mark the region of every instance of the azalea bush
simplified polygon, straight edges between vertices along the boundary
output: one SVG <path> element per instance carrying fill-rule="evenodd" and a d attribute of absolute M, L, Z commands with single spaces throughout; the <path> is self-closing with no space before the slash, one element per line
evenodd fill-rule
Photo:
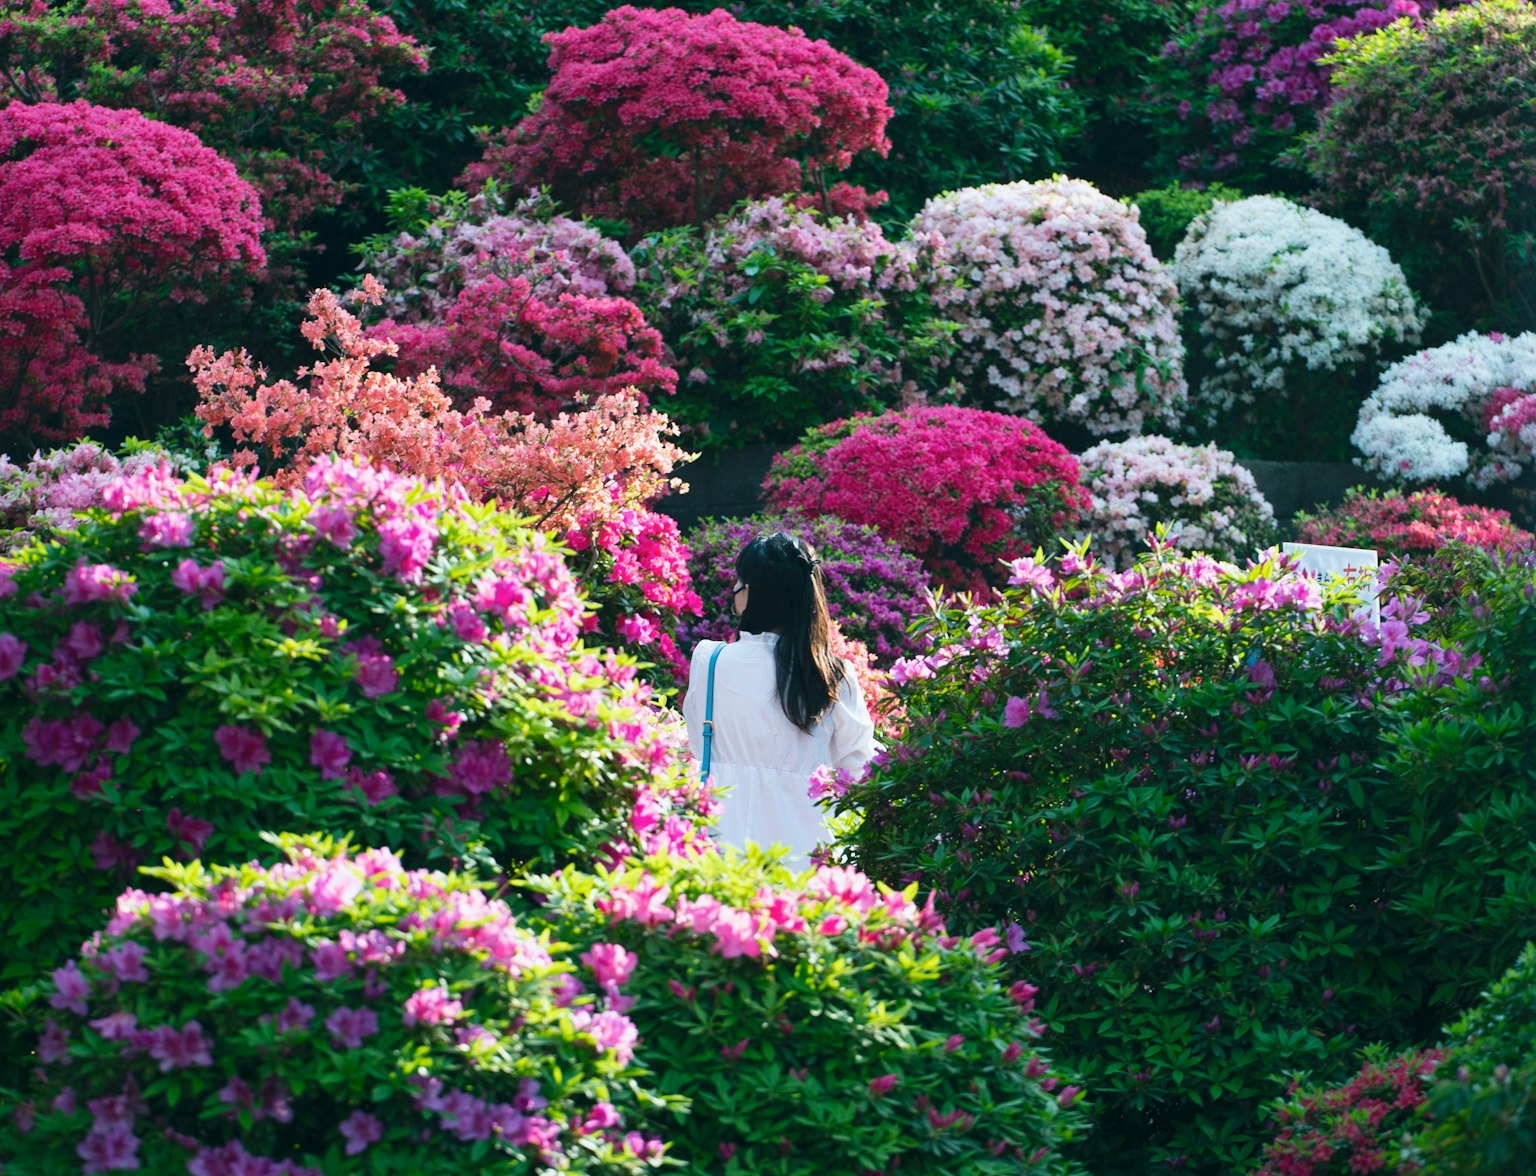
<path fill-rule="evenodd" d="M 1462 479 L 1479 489 L 1518 478 L 1536 455 L 1536 331 L 1512 337 L 1495 332 L 1483 335 L 1471 331 L 1450 343 L 1416 353 L 1383 371 L 1378 385 L 1361 407 L 1351 442 L 1360 453 L 1359 464 L 1389 482 L 1418 483 Z"/>
<path fill-rule="evenodd" d="M 1230 453 L 1211 444 L 1195 447 L 1153 435 L 1097 444 L 1078 457 L 1082 481 L 1091 501 L 1079 522 L 1090 534 L 1095 553 L 1115 565 L 1129 565 L 1159 525 L 1168 527 L 1168 541 L 1182 550 L 1205 552 L 1219 559 L 1240 562 L 1270 546 L 1278 536 L 1273 509 L 1249 473 Z"/>
<path fill-rule="evenodd" d="M 455 488 L 336 460 L 318 461 L 291 492 L 225 471 L 210 481 L 157 469 L 118 481 L 103 494 L 103 508 L 48 546 L 25 549 L 0 573 L 0 832 L 14 848 L 0 863 L 11 901 L 0 915 L 8 950 L 5 976 L 29 975 L 79 942 L 128 870 L 164 856 L 242 859 L 257 852 L 261 830 L 353 831 L 363 843 L 394 845 L 426 861 L 457 857 L 508 871 L 528 861 L 554 863 L 659 836 L 687 840 L 687 821 L 661 831 L 659 814 L 701 815 L 703 800 L 671 777 L 681 736 L 654 721 L 632 664 L 581 645 L 585 606 L 571 572 L 547 540 Z"/>
<path fill-rule="evenodd" d="M 683 380 L 672 411 L 701 446 L 790 441 L 806 428 L 861 411 L 878 411 L 943 389 L 948 379 L 936 367 L 949 350 L 952 325 L 942 318 L 917 280 L 915 252 L 907 245 L 888 242 L 877 223 L 846 217 L 827 217 L 777 196 L 745 204 L 701 229 L 680 228 L 646 237 L 632 252 L 641 276 L 635 297 L 665 336 Z"/>
<path fill-rule="evenodd" d="M 1318 459 L 1340 448 L 1360 399 L 1354 390 L 1370 365 L 1417 342 L 1425 316 L 1399 268 L 1385 250 L 1342 221 L 1276 197 L 1262 196 L 1216 205 L 1196 219 L 1176 251 L 1172 271 L 1192 318 L 1204 367 L 1194 395 L 1195 416 L 1265 456 Z"/>
<path fill-rule="evenodd" d="M 723 639 L 736 628 L 732 611 L 736 556 L 757 536 L 785 531 L 810 543 L 819 557 L 829 612 L 843 634 L 864 644 L 882 666 L 922 648 L 922 639 L 907 630 L 929 611 L 930 578 L 920 560 L 869 526 L 848 522 L 830 513 L 814 517 L 791 515 L 757 515 L 742 519 L 709 519 L 688 534 L 689 570 L 703 598 L 703 617 L 686 628 L 689 642 Z"/>
<path fill-rule="evenodd" d="M 1513 523 L 1507 511 L 1463 503 L 1433 488 L 1414 491 L 1369 491 L 1357 486 L 1347 492 L 1342 504 L 1315 514 L 1300 513 L 1295 520 L 1297 538 L 1305 542 L 1337 546 L 1374 548 L 1385 554 L 1402 555 L 1412 552 L 1434 552 L 1451 543 L 1494 549 L 1507 549 L 1536 545 L 1536 537 Z"/>
<path fill-rule="evenodd" d="M 124 891 L 100 933 L 45 981 L 34 1076 L 0 1126 L 0 1148 L 17 1172 L 145 1170 L 297 1176 L 375 1172 L 404 1164 L 414 1173 L 460 1173 L 468 1162 L 489 1172 L 640 1172 L 659 1166 L 664 1144 L 635 1130 L 635 1033 L 617 983 L 587 996 L 571 974 L 577 964 L 463 874 L 410 871 L 387 848 L 355 852 L 325 839 L 285 837 L 278 865 L 169 866 L 150 871 L 167 892 Z M 589 957 L 614 947 L 596 943 Z"/>
<path fill-rule="evenodd" d="M 610 872 L 562 874 L 533 881 L 556 935 L 589 962 L 593 991 L 623 991 L 641 1042 L 636 1060 L 649 1069 L 658 1094 L 687 1098 L 691 1111 L 680 1117 L 657 1106 L 641 1129 L 670 1141 L 670 1153 L 695 1170 L 737 1174 L 822 1172 L 1005 1173 L 1064 1173 L 1077 1170 L 1061 1153 L 1082 1131 L 1081 1088 L 1041 1050 L 1043 1027 L 1035 1015 L 1036 989 L 1000 983 L 998 960 L 1011 950 L 994 929 L 967 938 L 947 934 L 932 910 L 915 905 L 912 891 L 878 887 L 856 871 L 828 867 L 796 875 L 754 849 L 746 856 L 653 857 Z"/>
<path fill-rule="evenodd" d="M 261 202 L 230 164 L 188 132 L 128 111 L 77 103 L 12 103 L 0 107 L 0 389 L 0 444 L 68 441 L 109 424 L 112 401 L 127 392 L 142 392 L 161 360 L 140 350 L 146 331 L 163 336 L 164 303 L 199 302 L 224 285 L 238 292 L 264 265 Z"/>
<path fill-rule="evenodd" d="M 1518 571 L 1482 580 L 1488 636 L 1468 651 L 1422 639 L 1414 604 L 1385 600 L 1379 631 L 1353 618 L 1357 591 L 1346 579 L 1323 585 L 1273 555 L 1241 569 L 1161 545 L 1128 570 L 1113 574 L 1076 547 L 1054 562 L 1025 557 L 1012 564 L 1013 585 L 993 606 L 941 614 L 930 653 L 896 664 L 891 679 L 908 715 L 907 733 L 835 805 L 850 827 L 842 860 L 891 885 L 920 884 L 959 932 L 1017 923 L 1033 950 L 1009 959 L 1010 976 L 1040 987 L 1039 1015 L 1053 1028 L 1056 1055 L 1081 1074 L 1097 1113 L 1083 1160 L 1102 1170 L 1149 1170 L 1167 1163 L 1191 1172 L 1232 1173 L 1256 1159 L 1264 1138 L 1256 1108 L 1282 1092 L 1280 1073 L 1307 1069 L 1322 1083 L 1344 1078 L 1359 1039 L 1417 1043 L 1502 967 L 1511 942 L 1530 932 L 1531 805 L 1509 799 L 1510 779 L 1528 779 L 1529 711 L 1531 671 L 1518 665 L 1536 636 L 1536 607 L 1523 600 Z M 1511 634 L 1508 654 L 1494 651 L 1495 633 Z"/>
<path fill-rule="evenodd" d="M 1430 1082 L 1445 1054 L 1439 1049 L 1410 1050 L 1394 1057 L 1380 1047 L 1368 1047 L 1359 1071 L 1345 1084 L 1323 1088 L 1295 1086 L 1271 1111 L 1277 1128 L 1273 1139 L 1264 1149 L 1264 1162 L 1256 1171 L 1263 1176 L 1351 1176 L 1359 1172 L 1407 1173 L 1427 1171 L 1411 1147 L 1404 1146 L 1419 1125 Z"/>
<path fill-rule="evenodd" d="M 793 28 L 785 29 L 739 21 L 721 8 L 697 17 L 675 8 L 648 10 L 625 5 L 607 12 L 596 25 L 549 34 L 551 79 L 534 113 L 489 141 L 483 159 L 467 168 L 461 181 L 473 190 L 492 178 L 517 187 L 547 184 L 558 201 L 579 213 L 621 220 L 638 232 L 680 224 L 696 224 L 744 199 L 802 190 L 825 196 L 834 176 L 863 151 L 887 152 L 888 87 L 878 74 Z"/>
<path fill-rule="evenodd" d="M 1369 33 L 1402 19 L 1417 24 L 1435 7 L 1434 0 L 1230 0 L 1200 9 L 1164 46 L 1148 97 L 1158 117 L 1151 121 L 1166 161 L 1199 181 L 1219 178 L 1268 191 L 1304 191 L 1306 174 L 1292 154 L 1329 106 L 1334 89 L 1332 53 L 1337 41 Z"/>
<path fill-rule="evenodd" d="M 1402 260 L 1416 286 L 1440 304 L 1454 325 L 1536 330 L 1536 268 L 1531 259 L 1536 236 L 1536 127 L 1529 114 L 1536 97 L 1536 10 L 1519 0 L 1486 0 L 1466 5 L 1448 5 L 1422 24 L 1403 22 L 1337 47 L 1327 61 L 1334 75 L 1333 99 L 1309 143 L 1308 159 L 1322 202 L 1366 227 Z"/>
<path fill-rule="evenodd" d="M 909 233 L 920 246 L 924 277 L 936 307 L 959 324 L 954 366 L 974 395 L 1033 420 L 1080 425 L 1097 436 L 1176 426 L 1183 418 L 1187 391 L 1182 368 L 1184 354 L 1176 316 L 1178 292 L 1149 248 L 1134 211 L 1085 182 L 1058 177 L 1036 183 L 991 184 L 936 196 L 912 220 Z"/>
<path fill-rule="evenodd" d="M 914 408 L 870 418 L 855 418 L 808 431 L 800 445 L 776 456 L 764 483 L 764 498 L 771 508 L 811 517 L 827 514 L 870 527 L 922 561 L 935 580 L 952 588 L 981 590 L 1003 578 L 1000 562 L 1055 539 L 1088 504 L 1073 456 L 1033 424 L 1017 417 L 952 406 Z"/>

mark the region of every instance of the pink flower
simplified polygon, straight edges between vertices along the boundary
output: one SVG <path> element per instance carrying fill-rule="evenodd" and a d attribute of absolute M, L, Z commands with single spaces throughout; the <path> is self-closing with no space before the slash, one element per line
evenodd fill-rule
<path fill-rule="evenodd" d="M 9 633 L 0 633 L 0 681 L 7 680 L 19 673 L 24 663 L 27 647 L 25 642 Z"/>
<path fill-rule="evenodd" d="M 638 1041 L 638 1031 L 629 1018 L 613 1010 L 608 1010 L 595 1014 L 585 1009 L 578 1009 L 572 1015 L 577 1031 L 591 1034 L 600 1050 L 614 1050 L 617 1062 L 626 1063 L 633 1057 L 635 1046 Z"/>
<path fill-rule="evenodd" d="M 188 596 L 199 596 L 204 611 L 210 610 L 224 599 L 224 568 L 222 560 L 217 560 L 207 568 L 202 568 L 195 560 L 187 559 L 180 562 L 171 575 L 172 584 Z"/>
<path fill-rule="evenodd" d="M 616 627 L 621 638 L 630 644 L 647 645 L 655 641 L 660 631 L 654 621 L 642 615 L 626 615 L 619 620 Z"/>
<path fill-rule="evenodd" d="M 193 855 L 200 854 L 206 842 L 214 830 L 213 825 L 206 821 L 182 815 L 178 807 L 173 807 L 168 812 L 166 818 L 167 827 L 174 837 L 187 845 Z"/>
<path fill-rule="evenodd" d="M 1028 723 L 1031 717 L 1030 703 L 1027 699 L 1010 696 L 1005 706 L 1003 722 L 1006 728 L 1019 728 Z"/>
<path fill-rule="evenodd" d="M 481 795 L 509 785 L 512 779 L 512 768 L 504 747 L 494 740 L 481 740 L 468 743 L 450 765 L 449 778 L 457 786 L 469 795 Z"/>
<path fill-rule="evenodd" d="M 148 515 L 140 524 L 139 533 L 145 550 L 190 546 L 195 532 L 195 527 L 192 516 L 174 510 Z"/>
<path fill-rule="evenodd" d="M 366 1038 L 376 1034 L 379 1028 L 377 1014 L 371 1009 L 356 1009 L 343 1006 L 332 1012 L 325 1022 L 325 1026 L 335 1044 L 343 1048 L 359 1049 Z"/>
<path fill-rule="evenodd" d="M 448 989 L 440 985 L 429 985 L 415 991 L 404 1003 L 403 1023 L 408 1027 L 420 1024 L 427 1025 L 450 1024 L 462 1018 L 465 1012 L 461 1002 L 452 997 Z"/>
<path fill-rule="evenodd" d="M 351 750 L 345 738 L 339 734 L 318 729 L 310 739 L 310 763 L 320 769 L 321 778 L 329 780 L 342 778 L 351 759 Z"/>
<path fill-rule="evenodd" d="M 99 601 L 126 602 L 137 590 L 137 586 L 129 574 L 106 564 L 87 565 L 82 561 L 66 575 L 63 588 L 63 600 L 66 605 L 81 605 Z"/>
<path fill-rule="evenodd" d="M 79 970 L 75 962 L 71 961 L 51 974 L 55 991 L 49 996 L 48 1004 L 55 1009 L 71 1011 L 84 1016 L 87 1011 L 86 1002 L 91 993 L 89 981 Z"/>
<path fill-rule="evenodd" d="M 393 692 L 398 686 L 399 676 L 390 657 L 382 652 L 360 655 L 354 677 L 366 698 L 377 698 Z"/>
<path fill-rule="evenodd" d="M 900 1077 L 894 1073 L 888 1073 L 870 1080 L 868 1087 L 870 1094 L 876 1098 L 884 1097 L 896 1086 Z"/>
<path fill-rule="evenodd" d="M 363 1111 L 357 1111 L 339 1124 L 338 1131 L 347 1140 L 346 1155 L 358 1155 L 364 1152 L 371 1144 L 383 1139 L 383 1125 L 379 1119 Z"/>
<path fill-rule="evenodd" d="M 620 945 L 609 943 L 598 943 L 580 956 L 581 962 L 588 966 L 599 984 L 608 988 L 617 988 L 628 982 L 639 958 Z"/>
<path fill-rule="evenodd" d="M 241 726 L 225 725 L 215 729 L 214 735 L 222 757 L 233 765 L 238 773 L 252 772 L 259 776 L 263 765 L 271 763 L 271 756 L 266 744 L 265 736 L 258 732 Z"/>
<path fill-rule="evenodd" d="M 348 787 L 355 789 L 360 793 L 365 803 L 371 806 L 380 804 L 385 799 L 399 794 L 399 790 L 390 773 L 381 769 L 367 774 L 355 767 L 349 767 L 345 776 Z"/>

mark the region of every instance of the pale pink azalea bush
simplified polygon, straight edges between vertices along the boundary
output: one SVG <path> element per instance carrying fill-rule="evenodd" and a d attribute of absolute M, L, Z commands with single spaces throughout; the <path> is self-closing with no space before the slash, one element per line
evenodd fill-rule
<path fill-rule="evenodd" d="M 135 865 L 167 856 L 238 860 L 258 851 L 261 829 L 343 832 L 434 862 L 467 854 L 500 870 L 542 860 L 552 866 L 602 847 L 695 850 L 713 803 L 680 766 L 681 734 L 659 723 L 631 660 L 581 643 L 587 605 L 571 572 L 550 540 L 452 486 L 330 458 L 314 464 L 291 491 L 229 471 L 183 480 L 162 466 L 109 486 L 102 512 L 0 567 L 0 751 L 27 802 L 5 806 L 0 831 L 20 848 L 0 865 L 13 902 L 0 911 L 8 976 L 26 976 L 85 936 L 86 924 Z"/>
<path fill-rule="evenodd" d="M 1237 462 L 1232 453 L 1210 444 L 1190 447 L 1160 436 L 1149 435 L 1118 442 L 1103 441 L 1078 456 L 1083 484 L 1091 503 L 1079 521 L 1092 537 L 1092 550 L 1112 566 L 1129 566 L 1160 524 L 1168 527 L 1167 541 L 1181 550 L 1203 552 L 1226 561 L 1243 561 L 1270 546 L 1278 536 L 1273 509 L 1248 470 Z"/>
<path fill-rule="evenodd" d="M 16 549 L 60 530 L 74 530 L 78 512 L 101 507 L 105 490 L 123 477 L 138 474 L 155 467 L 168 458 L 165 454 L 148 448 L 121 458 L 93 441 L 85 440 L 65 449 L 34 453 L 31 459 L 20 465 L 0 453 L 0 551 Z"/>
<path fill-rule="evenodd" d="M 37 1067 L 19 1104 L 0 1123 L 0 1150 L 17 1171 L 142 1171 L 210 1176 L 309 1176 L 376 1172 L 382 1156 L 419 1174 L 571 1172 L 635 1173 L 657 1166 L 663 1143 L 635 1129 L 635 1033 L 610 944 L 595 944 L 584 953 L 553 947 L 468 875 L 410 870 L 388 848 L 357 851 L 322 838 L 287 837 L 273 866 L 169 866 L 151 872 L 167 891 L 124 890 L 103 928 L 45 982 L 35 1008 Z M 589 993 L 576 977 L 603 974 Z"/>
<path fill-rule="evenodd" d="M 938 311 L 960 324 L 954 365 L 975 395 L 1036 421 L 1061 421 L 1083 426 L 1095 435 L 1134 434 L 1180 424 L 1187 396 L 1177 315 L 1179 293 L 1148 245 L 1135 209 L 1104 195 L 1088 183 L 1059 176 L 1047 181 L 989 185 L 942 194 L 930 200 L 911 222 L 910 235 L 919 245 L 925 283 Z"/>
<path fill-rule="evenodd" d="M 1045 1000 L 1032 984 L 1005 987 L 999 978 L 1004 957 L 1030 950 L 1019 927 L 951 936 L 929 906 L 914 902 L 916 888 L 879 887 L 858 871 L 826 866 L 795 875 L 755 848 L 744 855 L 654 856 L 590 874 L 570 870 L 532 882 L 556 939 L 588 953 L 612 943 L 623 953 L 630 1018 L 641 1036 L 636 1059 L 654 1073 L 662 1090 L 691 1098 L 692 1112 L 680 1118 L 658 1107 L 641 1129 L 667 1138 L 672 1155 L 699 1171 L 761 1174 L 799 1172 L 954 1174 L 1064 1174 L 1074 1169 L 1060 1150 L 1083 1130 L 1082 1089 L 1041 1048 L 1046 1029 L 1035 1008 Z"/>

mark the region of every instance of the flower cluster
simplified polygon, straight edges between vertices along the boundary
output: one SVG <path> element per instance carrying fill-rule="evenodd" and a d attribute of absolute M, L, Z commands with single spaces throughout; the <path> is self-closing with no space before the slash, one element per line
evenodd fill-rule
<path fill-rule="evenodd" d="M 387 848 L 354 853 L 321 839 L 284 839 L 288 861 L 269 867 L 172 867 L 149 871 L 172 886 L 170 893 L 123 892 L 107 925 L 46 983 L 35 1075 L 16 1116 L 0 1130 L 8 1162 L 78 1156 L 86 1173 L 130 1169 L 212 1176 L 302 1176 L 372 1172 L 381 1153 L 423 1175 L 461 1172 L 470 1154 L 485 1171 L 643 1171 L 663 1152 L 661 1142 L 625 1127 L 636 1030 L 624 1013 L 622 948 L 596 943 L 583 959 L 611 962 L 590 995 L 573 975 L 576 959 L 553 958 L 548 944 L 466 876 L 407 870 Z"/>
<path fill-rule="evenodd" d="M 1426 315 L 1409 290 L 1404 275 L 1385 250 L 1342 221 L 1274 196 L 1260 196 L 1218 205 L 1196 219 L 1176 251 L 1172 269 L 1180 292 L 1197 320 L 1203 354 L 1213 368 L 1198 386 L 1196 405 L 1207 421 L 1233 408 L 1275 401 L 1286 403 L 1307 373 L 1348 373 L 1352 366 L 1372 361 L 1391 345 L 1416 341 Z"/>
<path fill-rule="evenodd" d="M 1081 1088 L 1055 1068 L 1039 1046 L 1044 1027 L 1034 1010 L 1039 994 L 1031 984 L 1007 989 L 998 980 L 1001 959 L 1029 949 L 1019 928 L 949 935 L 931 907 L 914 902 L 916 887 L 880 887 L 857 871 L 827 866 L 797 876 L 753 849 L 745 855 L 655 858 L 591 876 L 570 870 L 532 882 L 558 940 L 582 948 L 612 943 L 622 949 L 643 1065 L 666 1061 L 668 1089 L 689 1099 L 690 1113 L 655 1112 L 674 1155 L 698 1171 L 781 1171 L 787 1154 L 798 1170 L 873 1175 L 899 1161 L 901 1171 L 922 1174 L 1064 1173 L 1070 1169 L 1057 1149 L 1079 1128 Z M 752 1115 L 738 1113 L 743 1090 L 752 1091 Z"/>
<path fill-rule="evenodd" d="M 1258 488 L 1251 473 L 1228 452 L 1213 445 L 1187 446 L 1156 435 L 1097 444 L 1078 457 L 1083 484 L 1090 497 L 1090 506 L 1079 521 L 1093 536 L 1093 550 L 1114 565 L 1127 566 L 1159 525 L 1169 526 L 1168 542 L 1183 550 L 1202 551 L 1224 560 L 1242 560 L 1270 546 L 1277 536 L 1273 509 Z"/>
<path fill-rule="evenodd" d="M 1296 521 L 1298 539 L 1307 542 L 1337 546 L 1374 548 L 1393 555 L 1436 551 L 1448 543 L 1462 543 L 1488 549 L 1511 549 L 1536 543 L 1532 534 L 1514 525 L 1507 511 L 1465 504 L 1433 488 L 1411 491 L 1367 492 L 1358 487 L 1349 491 L 1341 505 L 1315 515 L 1299 514 Z"/>
<path fill-rule="evenodd" d="M 722 640 L 733 630 L 731 592 L 736 556 L 754 537 L 783 530 L 809 542 L 818 553 L 829 612 L 844 636 L 861 642 L 880 664 L 888 665 L 895 657 L 919 651 L 921 639 L 909 634 L 907 628 L 929 611 L 930 580 L 920 561 L 871 526 L 847 522 L 831 513 L 815 517 L 757 515 L 745 519 L 708 521 L 689 534 L 689 570 L 704 599 L 704 618 L 684 628 L 689 644 L 703 639 Z"/>
<path fill-rule="evenodd" d="M 83 441 L 69 448 L 36 454 L 22 467 L 0 453 L 0 551 L 18 548 L 52 532 L 75 529 L 79 512 L 103 506 L 105 489 L 123 478 L 141 474 L 167 460 L 169 455 L 152 446 L 130 453 L 121 459 L 94 441 Z"/>
<path fill-rule="evenodd" d="M 1471 332 L 1450 343 L 1418 353 L 1383 371 L 1379 385 L 1362 406 L 1352 441 L 1361 454 L 1360 465 L 1385 479 L 1397 482 L 1429 482 L 1463 477 L 1478 488 L 1517 478 L 1536 455 L 1536 432 L 1531 423 L 1536 414 L 1536 332 L 1509 336 Z"/>
<path fill-rule="evenodd" d="M 232 473 L 181 480 L 162 467 L 118 481 L 103 494 L 105 509 L 46 547 L 25 548 L 0 578 L 0 749 L 29 800 L 0 813 L 0 832 L 27 846 L 3 861 L 7 887 L 25 898 L 0 912 L 11 971 L 27 972 L 60 941 L 76 940 L 120 870 L 142 860 L 203 852 L 238 860 L 256 851 L 262 829 L 376 830 L 428 860 L 461 854 L 468 843 L 499 869 L 538 859 L 554 863 L 606 842 L 658 835 L 677 847 L 699 837 L 689 797 L 665 798 L 681 777 L 678 733 L 657 723 L 631 661 L 581 645 L 586 606 L 570 570 L 546 537 L 466 498 L 461 490 L 333 459 L 315 463 L 291 493 Z M 644 822 L 631 820 L 643 790 L 655 792 Z M 652 828 L 663 809 L 680 819 L 670 831 Z"/>
<path fill-rule="evenodd" d="M 741 200 L 823 186 L 825 174 L 845 168 L 860 151 L 887 152 L 888 87 L 878 74 L 799 31 L 739 21 L 723 9 L 695 16 L 678 9 L 646 10 L 626 5 L 609 11 L 597 25 L 549 34 L 551 79 L 537 111 L 491 142 L 482 160 L 469 168 L 462 179 L 472 188 L 498 177 L 519 188 L 546 183 L 558 200 L 582 214 L 621 219 L 640 231 L 680 224 L 697 224 Z"/>
<path fill-rule="evenodd" d="M 1175 426 L 1182 420 L 1187 393 L 1177 315 L 1178 292 L 1149 248 L 1133 208 L 1100 193 L 1089 183 L 1058 177 L 1049 181 L 988 185 L 933 197 L 910 223 L 911 236 L 920 243 L 925 278 L 937 309 L 959 322 L 956 367 L 977 392 L 996 399 L 1001 408 L 1035 419 L 1071 422 L 1099 435 Z"/>
<path fill-rule="evenodd" d="M 888 241 L 875 221 L 826 215 L 777 196 L 750 202 L 699 229 L 683 228 L 646 237 L 633 252 L 641 274 L 636 297 L 666 335 L 678 368 L 685 373 L 676 411 L 682 420 L 696 428 L 703 443 L 789 440 L 806 427 L 860 411 L 881 409 L 938 391 L 944 380 L 936 365 L 947 352 L 949 326 L 935 317 L 933 304 L 917 282 L 915 249 Z"/>
<path fill-rule="evenodd" d="M 776 457 L 764 485 L 764 496 L 772 508 L 812 517 L 830 513 L 848 522 L 867 525 L 920 559 L 937 580 L 955 589 L 979 589 L 1002 579 L 999 561 L 1015 557 L 1060 535 L 1088 503 L 1073 456 L 1028 420 L 956 406 L 924 407 L 842 422 L 810 431 L 799 446 Z"/>

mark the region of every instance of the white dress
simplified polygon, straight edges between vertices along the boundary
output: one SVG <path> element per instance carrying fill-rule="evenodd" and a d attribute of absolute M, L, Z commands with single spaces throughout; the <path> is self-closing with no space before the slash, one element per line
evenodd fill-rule
<path fill-rule="evenodd" d="M 828 836 L 822 814 L 808 796 L 811 774 L 823 764 L 858 774 L 879 747 L 874 738 L 874 725 L 857 681 L 851 672 L 845 676 L 836 703 L 808 734 L 786 717 L 775 691 L 775 633 L 741 633 L 737 642 L 726 644 L 715 666 L 711 775 L 717 787 L 726 791 L 715 837 L 721 844 L 743 847 L 748 840 L 764 846 L 780 842 L 792 851 L 785 863 L 796 869 L 807 867 L 809 852 Z M 702 730 L 710 655 L 722 642 L 702 641 L 693 652 L 684 709 L 690 746 L 696 763 L 703 758 Z"/>

